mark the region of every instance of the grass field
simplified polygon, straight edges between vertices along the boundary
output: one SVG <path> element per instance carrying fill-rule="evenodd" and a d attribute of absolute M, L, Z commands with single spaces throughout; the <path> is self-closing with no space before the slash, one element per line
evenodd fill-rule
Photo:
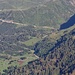
<path fill-rule="evenodd" d="M 33 38 L 27 41 L 21 43 L 24 44 L 27 46 L 32 46 L 36 43 L 41 40 L 41 38 L 33 37 Z"/>
<path fill-rule="evenodd" d="M 28 53 L 22 56 L 11 56 L 11 58 L 10 59 L 0 58 L 0 72 L 3 73 L 3 69 L 4 70 L 11 66 L 15 66 L 19 67 L 25 65 L 30 61 L 37 59 L 37 58 L 33 53 L 33 52 L 32 50 L 30 54 L 28 54 Z M 22 60 L 21 58 L 24 57 L 26 58 Z M 4 55 L 5 55 L 5 54 L 4 53 Z"/>

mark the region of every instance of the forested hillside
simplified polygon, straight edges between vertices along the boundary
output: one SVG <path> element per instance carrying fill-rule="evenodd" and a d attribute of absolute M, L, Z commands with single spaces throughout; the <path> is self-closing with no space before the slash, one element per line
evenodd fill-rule
<path fill-rule="evenodd" d="M 4 71 L 7 73 L 4 75 L 22 75 L 20 74 L 25 75 L 25 74 L 28 75 L 72 75 L 70 74 L 74 73 L 75 65 L 75 59 L 74 61 L 75 55 L 75 28 L 68 33 L 63 36 L 59 39 L 56 41 L 58 41 L 55 45 L 50 51 L 50 52 L 45 55 L 45 57 L 37 59 L 37 60 L 31 62 L 30 61 L 28 65 L 18 68 L 16 67 L 17 68 L 13 67 L 9 68 L 8 71 Z"/>
<path fill-rule="evenodd" d="M 56 45 L 55 44 L 57 41 L 56 40 L 67 33 L 68 32 L 73 29 L 73 28 L 75 24 L 75 15 L 71 16 L 73 17 L 69 17 L 71 18 L 66 22 L 60 25 L 60 27 L 59 31 L 52 30 L 52 34 L 49 35 L 41 41 L 37 42 L 34 46 L 35 54 L 41 57 L 45 55 L 45 54 L 49 52 L 52 47 Z"/>

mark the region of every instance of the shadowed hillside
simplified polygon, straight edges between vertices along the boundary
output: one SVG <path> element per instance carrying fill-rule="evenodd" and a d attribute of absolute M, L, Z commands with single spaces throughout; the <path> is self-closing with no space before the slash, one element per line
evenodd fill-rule
<path fill-rule="evenodd" d="M 68 28 L 74 25 L 75 23 L 75 13 L 68 21 L 60 26 L 60 30 Z"/>

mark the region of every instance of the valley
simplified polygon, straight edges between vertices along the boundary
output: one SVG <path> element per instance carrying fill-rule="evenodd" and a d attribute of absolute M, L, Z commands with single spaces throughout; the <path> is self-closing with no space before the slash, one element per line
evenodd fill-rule
<path fill-rule="evenodd" d="M 74 61 L 75 55 L 75 16 L 75 7 L 74 0 L 35 0 L 0 0 L 0 75 L 69 75 L 74 74 L 75 68 L 75 59 Z"/>

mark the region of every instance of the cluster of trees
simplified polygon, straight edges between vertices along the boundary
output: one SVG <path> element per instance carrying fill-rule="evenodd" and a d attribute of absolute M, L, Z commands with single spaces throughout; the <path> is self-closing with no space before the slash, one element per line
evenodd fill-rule
<path fill-rule="evenodd" d="M 51 48 L 55 45 L 56 41 L 47 37 L 45 38 L 41 41 L 37 42 L 34 46 L 35 54 L 39 56 L 39 57 L 43 57 Z"/>

